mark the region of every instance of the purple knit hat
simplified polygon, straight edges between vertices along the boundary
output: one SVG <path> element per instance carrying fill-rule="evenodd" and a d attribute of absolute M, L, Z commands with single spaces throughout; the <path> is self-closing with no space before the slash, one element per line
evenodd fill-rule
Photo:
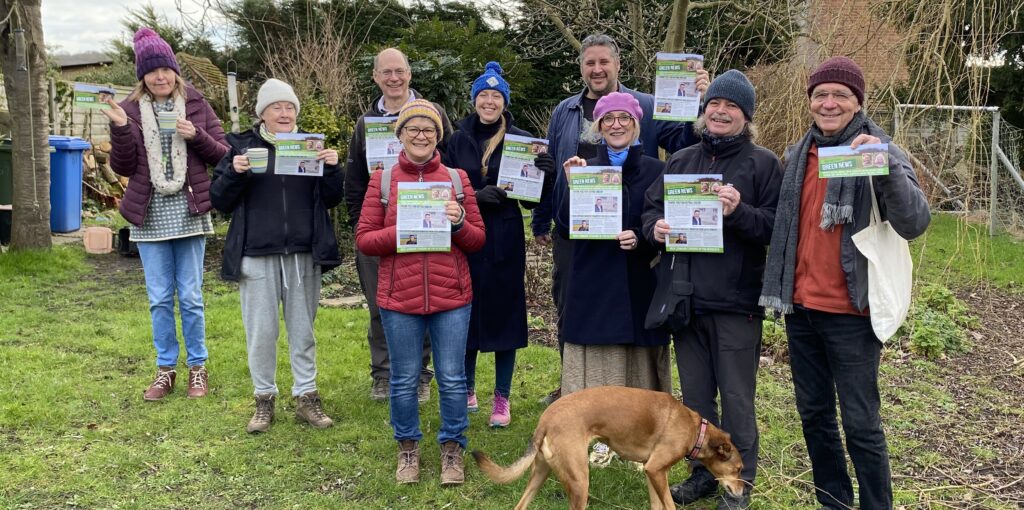
<path fill-rule="evenodd" d="M 164 67 L 172 69 L 176 74 L 180 75 L 180 69 L 176 60 L 175 55 L 168 43 L 161 38 L 156 32 L 147 27 L 142 27 L 134 34 L 134 47 L 137 78 L 141 80 L 143 76 L 157 68 Z"/>
<path fill-rule="evenodd" d="M 600 98 L 597 102 L 593 112 L 593 117 L 595 121 L 601 118 L 610 111 L 624 111 L 628 113 L 638 122 L 643 119 L 643 111 L 637 99 L 628 93 L 612 92 Z"/>
<path fill-rule="evenodd" d="M 815 87 L 824 83 L 836 83 L 848 86 L 858 99 L 859 104 L 864 105 L 864 97 L 865 81 L 863 71 L 852 59 L 842 56 L 836 56 L 828 59 L 818 66 L 808 79 L 807 95 L 811 95 Z"/>

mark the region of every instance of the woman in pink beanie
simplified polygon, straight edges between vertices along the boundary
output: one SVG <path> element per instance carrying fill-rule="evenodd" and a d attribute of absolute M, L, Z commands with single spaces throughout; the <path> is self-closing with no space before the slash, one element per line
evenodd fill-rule
<path fill-rule="evenodd" d="M 158 371 L 155 379 L 142 396 L 147 401 L 161 400 L 174 389 L 179 350 L 174 312 L 174 297 L 177 292 L 188 365 L 188 398 L 200 398 L 207 394 L 208 377 L 205 365 L 207 355 L 202 287 L 206 236 L 213 233 L 209 192 L 210 180 L 206 165 L 216 164 L 227 151 L 223 130 L 215 113 L 199 92 L 181 78 L 180 70 L 170 46 L 151 29 L 143 27 L 135 33 L 134 42 L 138 83 L 127 99 L 119 104 L 108 98 L 109 110 L 101 110 L 111 121 L 111 166 L 114 171 L 130 179 L 119 209 L 131 226 L 130 240 L 138 243 L 146 283 Z M 177 118 L 174 130 L 161 130 L 157 118 L 161 115 L 174 114 Z"/>

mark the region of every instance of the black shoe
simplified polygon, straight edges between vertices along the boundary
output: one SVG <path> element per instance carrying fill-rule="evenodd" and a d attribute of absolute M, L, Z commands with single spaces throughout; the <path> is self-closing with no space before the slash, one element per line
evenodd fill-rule
<path fill-rule="evenodd" d="M 749 508 L 750 504 L 750 499 L 749 492 L 745 491 L 740 497 L 734 497 L 725 490 L 718 498 L 717 510 L 745 510 Z"/>
<path fill-rule="evenodd" d="M 704 469 L 696 469 L 687 480 L 670 488 L 672 499 L 678 504 L 683 505 L 687 505 L 705 497 L 715 494 L 718 488 L 718 482 L 710 472 Z"/>

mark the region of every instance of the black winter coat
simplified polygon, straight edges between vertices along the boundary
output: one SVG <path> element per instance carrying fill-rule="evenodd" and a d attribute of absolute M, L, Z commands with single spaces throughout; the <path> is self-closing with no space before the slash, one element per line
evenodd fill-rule
<path fill-rule="evenodd" d="M 509 350 L 526 347 L 528 335 L 525 287 L 525 238 L 523 217 L 517 200 L 505 199 L 501 204 L 494 206 L 479 204 L 486 229 L 486 243 L 482 250 L 468 255 L 473 289 L 473 298 L 467 349 L 488 352 Z M 481 170 L 481 159 L 485 148 L 478 145 L 476 138 L 477 114 L 473 113 L 457 123 L 458 129 L 452 136 L 443 157 L 444 165 L 465 170 L 475 190 L 497 183 L 503 144 L 498 145 L 489 158 L 486 177 Z M 513 125 L 511 115 L 505 112 L 507 134 L 530 137 L 529 133 Z"/>
<path fill-rule="evenodd" d="M 756 305 L 761 292 L 768 244 L 770 244 L 783 174 L 781 163 L 774 153 L 753 143 L 749 138 L 743 137 L 734 141 L 715 145 L 707 140 L 676 152 L 668 161 L 665 174 L 722 174 L 724 182 L 733 185 L 740 194 L 740 204 L 733 213 L 724 218 L 723 229 L 724 253 L 689 253 L 691 281 L 694 285 L 693 304 L 695 312 L 723 312 L 763 316 L 763 308 Z M 644 234 L 648 241 L 663 250 L 665 244 L 655 243 L 653 234 L 654 224 L 664 217 L 664 180 L 659 178 L 647 191 L 643 218 Z"/>
<path fill-rule="evenodd" d="M 645 240 L 641 232 L 645 193 L 652 183 L 660 179 L 666 163 L 644 154 L 642 145 L 631 146 L 623 166 L 622 212 L 624 229 L 632 229 L 637 235 L 638 247 L 630 251 L 622 250 L 616 240 L 573 240 L 572 268 L 569 278 L 562 330 L 566 342 L 587 345 L 605 345 L 620 344 L 642 346 L 668 345 L 669 337 L 666 332 L 645 330 L 644 322 L 656 285 L 655 274 L 650 265 L 658 250 Z M 556 224 L 561 234 L 568 239 L 569 209 L 569 189 L 565 187 L 560 190 L 564 196 L 555 202 L 561 204 Z M 597 157 L 587 161 L 588 165 L 610 166 L 607 150 Z"/>
<path fill-rule="evenodd" d="M 211 190 L 211 200 L 215 208 L 232 216 L 224 247 L 222 273 L 224 279 L 234 281 L 239 280 L 242 257 L 298 253 L 311 253 L 314 261 L 325 273 L 341 263 L 337 240 L 328 210 L 338 205 L 343 199 L 343 183 L 340 165 L 324 165 L 324 175 L 320 177 L 282 176 L 275 175 L 275 148 L 260 137 L 257 127 L 248 131 L 226 136 L 230 149 L 217 166 Z M 260 174 L 234 172 L 233 157 L 244 153 L 249 148 L 267 148 L 269 160 L 266 173 Z"/>

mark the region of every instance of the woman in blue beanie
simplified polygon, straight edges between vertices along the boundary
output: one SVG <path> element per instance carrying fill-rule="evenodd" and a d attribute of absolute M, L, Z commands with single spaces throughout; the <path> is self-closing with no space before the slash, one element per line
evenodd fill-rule
<path fill-rule="evenodd" d="M 470 412 L 479 410 L 474 384 L 478 352 L 495 352 L 495 388 L 490 426 L 507 427 L 511 418 L 509 400 L 516 350 L 527 345 L 527 315 L 525 297 L 525 245 L 524 226 L 519 204 L 531 209 L 536 203 L 507 199 L 506 191 L 497 186 L 504 136 L 508 134 L 531 137 L 530 133 L 514 126 L 512 116 L 507 110 L 510 100 L 510 87 L 498 62 L 488 62 L 484 72 L 473 83 L 470 97 L 475 111 L 460 121 L 444 155 L 444 164 L 466 171 L 473 185 L 486 228 L 486 244 L 482 250 L 469 255 L 473 292 L 471 319 L 466 351 L 467 405 Z M 535 166 L 543 172 L 546 185 L 554 179 L 555 162 L 548 154 L 536 157 Z"/>

